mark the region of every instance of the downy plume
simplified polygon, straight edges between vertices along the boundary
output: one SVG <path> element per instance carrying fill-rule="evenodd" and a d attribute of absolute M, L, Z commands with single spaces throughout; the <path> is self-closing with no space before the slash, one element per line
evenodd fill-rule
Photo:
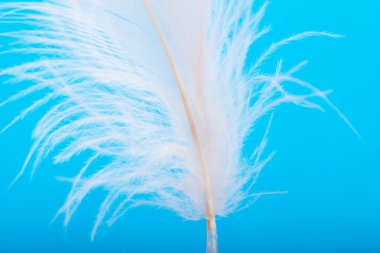
<path fill-rule="evenodd" d="M 140 205 L 153 205 L 173 210 L 181 217 L 192 220 L 207 219 L 208 252 L 217 252 L 215 216 L 222 217 L 248 206 L 267 193 L 254 193 L 253 187 L 261 170 L 274 154 L 263 156 L 268 130 L 252 155 L 247 157 L 243 153 L 244 144 L 258 120 L 282 103 L 289 103 L 320 109 L 310 98 L 320 97 L 336 110 L 349 125 L 347 120 L 326 97 L 327 92 L 320 91 L 310 84 L 293 76 L 306 62 L 302 62 L 290 69 L 283 70 L 281 60 L 273 74 L 265 74 L 260 71 L 261 64 L 280 47 L 290 42 L 312 36 L 339 37 L 325 32 L 307 32 L 295 35 L 269 46 L 255 62 L 247 62 L 247 53 L 257 40 L 270 30 L 261 24 L 267 3 L 255 9 L 252 1 L 202 0 L 181 1 L 173 0 L 91 0 L 47 0 L 40 2 L 0 3 L 0 27 L 23 27 L 0 33 L 12 41 L 1 53 L 1 58 L 16 54 L 28 55 L 26 62 L 0 69 L 0 75 L 6 77 L 9 84 L 19 87 L 17 93 L 0 102 L 1 107 L 33 94 L 45 94 L 15 116 L 14 120 L 3 126 L 2 132 L 40 107 L 45 108 L 45 112 L 34 128 L 33 144 L 17 179 L 30 168 L 32 175 L 44 158 L 54 154 L 54 163 L 62 163 L 86 151 L 90 155 L 74 179 L 65 179 L 73 185 L 58 214 L 63 214 L 65 226 L 84 198 L 96 188 L 104 189 L 108 194 L 101 205 L 91 233 L 92 239 L 101 224 L 111 225 L 130 208 Z M 303 87 L 310 93 L 301 95 L 285 90 L 284 82 Z"/>

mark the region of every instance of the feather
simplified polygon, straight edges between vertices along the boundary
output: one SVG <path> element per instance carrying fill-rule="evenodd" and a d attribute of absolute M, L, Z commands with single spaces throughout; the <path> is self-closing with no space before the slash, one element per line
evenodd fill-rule
<path fill-rule="evenodd" d="M 89 158 L 73 179 L 63 179 L 73 185 L 58 214 L 63 214 L 65 226 L 84 198 L 96 188 L 104 189 L 108 194 L 101 205 L 91 233 L 93 239 L 101 224 L 111 225 L 130 208 L 141 205 L 153 205 L 173 210 L 181 217 L 192 220 L 207 219 L 208 252 L 217 252 L 215 216 L 222 217 L 248 206 L 267 193 L 254 193 L 253 187 L 261 170 L 274 154 L 263 157 L 268 131 L 251 156 L 243 155 L 244 144 L 257 122 L 280 104 L 289 103 L 322 109 L 309 98 L 321 97 L 337 110 L 326 97 L 326 93 L 293 76 L 306 62 L 284 72 L 280 60 L 274 74 L 260 73 L 261 64 L 280 47 L 290 42 L 312 36 L 339 37 L 325 32 L 305 32 L 273 44 L 247 69 L 247 54 L 253 43 L 270 30 L 261 25 L 267 3 L 253 12 L 253 1 L 196 0 L 188 1 L 160 0 L 99 1 L 73 0 L 47 0 L 41 1 L 0 3 L 0 26 L 23 25 L 21 29 L 0 34 L 13 40 L 10 49 L 2 50 L 2 55 L 23 54 L 30 56 L 28 61 L 1 70 L 0 75 L 8 77 L 8 82 L 20 86 L 21 91 L 1 102 L 0 107 L 33 94 L 43 94 L 43 97 L 28 106 L 3 128 L 3 132 L 32 112 L 41 107 L 46 111 L 35 127 L 33 133 L 33 144 L 23 166 L 15 180 L 22 176 L 30 165 L 33 174 L 42 160 L 52 154 L 56 163 L 62 163 L 86 151 Z M 310 93 L 301 95 L 293 94 L 285 89 L 283 82 L 290 82 L 308 89 Z"/>

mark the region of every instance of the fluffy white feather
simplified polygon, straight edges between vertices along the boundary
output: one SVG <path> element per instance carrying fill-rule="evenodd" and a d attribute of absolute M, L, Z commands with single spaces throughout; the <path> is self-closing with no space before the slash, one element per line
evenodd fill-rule
<path fill-rule="evenodd" d="M 23 29 L 1 34 L 16 39 L 10 50 L 2 52 L 4 56 L 10 54 L 32 54 L 33 60 L 1 70 L 0 75 L 9 77 L 10 82 L 24 86 L 21 91 L 1 103 L 1 107 L 31 94 L 44 92 L 45 96 L 28 107 L 6 126 L 5 130 L 37 108 L 50 105 L 35 127 L 33 134 L 34 143 L 17 178 L 23 174 L 32 161 L 32 174 L 43 158 L 53 153 L 57 164 L 65 162 L 84 151 L 90 151 L 91 155 L 72 181 L 72 188 L 59 213 L 64 214 L 66 225 L 85 196 L 98 187 L 105 189 L 109 194 L 101 206 L 92 231 L 92 238 L 103 221 L 111 224 L 129 208 L 141 204 L 155 205 L 173 210 L 186 219 L 213 219 L 213 215 L 224 216 L 250 204 L 263 194 L 253 193 L 252 188 L 261 169 L 271 159 L 262 157 L 267 135 L 251 157 L 243 157 L 243 145 L 257 120 L 282 103 L 289 102 L 308 107 L 320 108 L 307 98 L 318 96 L 328 101 L 325 94 L 311 85 L 292 76 L 304 63 L 284 72 L 280 61 L 274 74 L 260 74 L 260 64 L 282 45 L 310 36 L 337 36 L 329 33 L 308 32 L 296 35 L 272 45 L 248 68 L 246 62 L 247 53 L 253 43 L 269 30 L 260 26 L 266 4 L 253 13 L 252 1 L 197 0 L 187 1 L 163 0 L 94 1 L 82 0 L 50 0 L 41 2 L 0 3 L 0 25 L 23 24 Z M 307 87 L 311 93 L 304 95 L 291 94 L 281 85 L 284 81 Z M 95 170 L 87 171 L 95 165 Z"/>

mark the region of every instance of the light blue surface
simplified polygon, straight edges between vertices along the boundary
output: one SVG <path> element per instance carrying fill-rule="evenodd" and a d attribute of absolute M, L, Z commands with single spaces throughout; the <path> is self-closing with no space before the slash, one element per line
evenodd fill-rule
<path fill-rule="evenodd" d="M 327 112 L 314 111 L 287 104 L 276 111 L 271 130 L 268 150 L 275 149 L 277 154 L 264 170 L 257 184 L 257 191 L 288 190 L 289 194 L 262 198 L 253 206 L 243 211 L 218 220 L 220 252 L 380 252 L 380 84 L 379 80 L 380 68 L 380 1 L 297 0 L 273 1 L 269 7 L 264 23 L 271 23 L 273 32 L 260 41 L 251 55 L 252 59 L 271 42 L 305 30 L 329 31 L 346 35 L 343 39 L 314 38 L 295 43 L 282 49 L 265 66 L 266 70 L 270 70 L 279 58 L 284 58 L 284 67 L 289 68 L 306 58 L 311 62 L 296 75 L 322 89 L 334 89 L 330 98 L 348 117 L 361 134 L 362 140 L 356 137 L 334 111 L 321 101 Z M 30 137 L 32 128 L 43 111 L 38 111 L 0 136 L 0 252 L 203 252 L 205 245 L 205 222 L 183 221 L 171 212 L 147 207 L 132 209 L 109 230 L 102 229 L 93 243 L 89 237 L 94 218 L 104 193 L 95 192 L 85 200 L 67 228 L 63 228 L 61 217 L 51 224 L 52 219 L 69 191 L 69 185 L 58 181 L 54 178 L 59 175 L 71 175 L 84 162 L 80 158 L 65 165 L 53 166 L 48 159 L 41 165 L 31 182 L 27 174 L 9 190 L 7 188 L 20 169 L 31 144 Z M 23 102 L 0 110 L 0 123 L 3 127 L 22 108 Z M 0 68 L 19 60 L 0 55 Z M 0 89 L 0 100 L 4 99 L 9 93 L 3 85 Z M 4 44 L 4 39 L 0 38 L 0 44 Z"/>

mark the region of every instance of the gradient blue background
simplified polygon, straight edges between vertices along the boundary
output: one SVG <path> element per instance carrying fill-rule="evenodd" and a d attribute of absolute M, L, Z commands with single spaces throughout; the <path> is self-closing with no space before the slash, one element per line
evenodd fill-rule
<path fill-rule="evenodd" d="M 264 67 L 272 70 L 277 58 L 283 58 L 285 69 L 307 58 L 311 63 L 296 75 L 314 84 L 321 89 L 334 89 L 331 99 L 349 118 L 362 135 L 362 140 L 358 139 L 337 115 L 322 102 L 327 112 L 309 110 L 291 105 L 282 106 L 276 113 L 271 130 L 269 149 L 277 150 L 277 154 L 264 170 L 255 190 L 288 190 L 289 194 L 262 198 L 253 206 L 243 211 L 218 220 L 220 252 L 356 252 L 371 253 L 380 252 L 380 85 L 379 81 L 380 67 L 380 1 L 299 0 L 273 1 L 268 9 L 264 23 L 272 24 L 273 32 L 260 41 L 251 56 L 252 59 L 271 42 L 305 30 L 326 30 L 346 35 L 340 40 L 315 38 L 295 43 L 281 50 Z M 55 180 L 56 175 L 73 175 L 73 170 L 84 162 L 79 158 L 66 165 L 52 166 L 49 160 L 42 164 L 33 180 L 26 175 L 11 189 L 6 188 L 18 172 L 31 144 L 30 137 L 33 126 L 43 110 L 29 116 L 0 137 L 0 252 L 196 252 L 203 252 L 205 245 L 205 225 L 203 221 L 198 222 L 184 221 L 171 212 L 148 207 L 133 209 L 123 217 L 109 230 L 101 230 L 94 242 L 90 242 L 89 235 L 100 202 L 104 195 L 101 191 L 95 192 L 88 197 L 73 218 L 67 229 L 63 228 L 61 217 L 51 225 L 52 219 L 69 190 L 69 185 Z M 0 111 L 0 126 L 4 124 L 28 102 L 14 104 L 10 109 Z M 18 59 L 0 56 L 0 67 L 15 63 Z M 0 87 L 0 99 L 4 99 L 9 93 L 6 88 Z M 255 139 L 249 145 L 256 145 Z M 0 38 L 1 45 L 6 39 Z M 267 122 L 262 121 L 260 128 Z"/>

